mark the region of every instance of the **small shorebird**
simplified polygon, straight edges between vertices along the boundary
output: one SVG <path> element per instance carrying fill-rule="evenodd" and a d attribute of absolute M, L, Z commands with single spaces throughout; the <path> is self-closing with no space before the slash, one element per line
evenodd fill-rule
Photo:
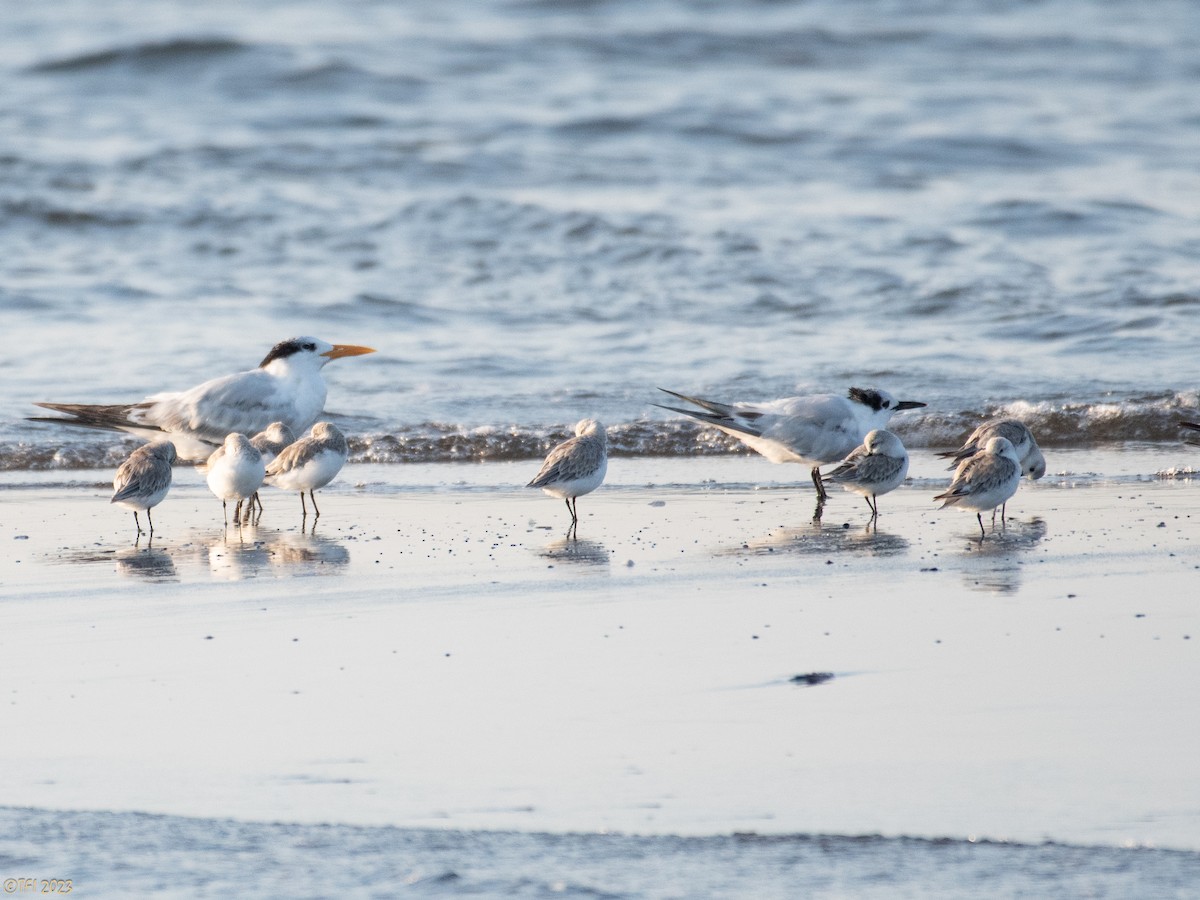
<path fill-rule="evenodd" d="M 982 522 L 981 511 L 992 510 L 992 520 L 994 526 L 996 510 L 1015 494 L 1022 475 L 1020 460 L 1011 442 L 1005 437 L 992 437 L 987 442 L 982 451 L 967 459 L 959 466 L 948 489 L 933 500 L 944 500 L 942 508 L 954 505 L 962 509 L 976 511 L 981 531 L 981 537 L 986 535 Z"/>
<path fill-rule="evenodd" d="M 41 407 L 68 414 L 73 418 L 37 417 L 30 420 L 123 431 L 152 439 L 165 436 L 177 444 L 180 457 L 201 461 L 231 433 L 253 434 L 280 420 L 295 433 L 303 433 L 322 413 L 328 391 L 320 370 L 333 359 L 375 352 L 369 347 L 330 344 L 313 337 L 297 337 L 277 343 L 255 369 L 213 379 L 185 391 L 156 393 L 137 403 L 110 405 L 36 403 Z"/>
<path fill-rule="evenodd" d="M 266 469 L 268 483 L 283 490 L 298 490 L 301 496 L 303 517 L 308 515 L 303 492 L 308 491 L 314 510 L 314 517 L 321 515 L 315 500 L 315 490 L 324 487 L 340 472 L 348 457 L 348 446 L 345 436 L 336 426 L 328 422 L 318 422 L 312 428 L 311 434 L 296 441 L 282 450 Z"/>
<path fill-rule="evenodd" d="M 603 482 L 607 467 L 607 439 L 604 425 L 593 419 L 583 419 L 575 425 L 575 436 L 558 444 L 550 451 L 538 472 L 526 487 L 540 488 L 548 495 L 564 499 L 571 517 L 568 535 L 578 527 L 577 498 L 594 490 Z"/>
<path fill-rule="evenodd" d="M 210 455 L 205 466 L 207 483 L 210 489 L 222 501 L 227 526 L 227 501 L 236 499 L 235 514 L 235 523 L 241 524 L 242 503 L 252 498 L 264 481 L 265 469 L 261 454 L 244 434 L 232 433 L 227 435 L 222 446 Z M 247 520 L 251 506 L 247 506 Z"/>
<path fill-rule="evenodd" d="M 956 470 L 962 462 L 980 452 L 991 437 L 1003 437 L 1009 440 L 1018 456 L 1022 469 L 1022 473 L 1032 480 L 1037 480 L 1044 476 L 1046 471 L 1045 459 L 1030 429 L 1021 421 L 1009 418 L 985 422 L 976 428 L 959 449 L 953 451 L 937 453 L 939 457 L 952 460 L 949 470 Z"/>
<path fill-rule="evenodd" d="M 260 452 L 264 466 L 269 465 L 281 451 L 295 441 L 295 436 L 291 429 L 283 422 L 274 422 L 264 430 L 250 438 L 251 445 Z M 256 503 L 260 513 L 264 509 L 257 489 L 250 501 Z"/>
<path fill-rule="evenodd" d="M 862 445 L 850 453 L 839 466 L 824 476 L 830 482 L 840 484 L 847 490 L 863 495 L 872 511 L 871 521 L 876 521 L 878 517 L 877 497 L 896 489 L 906 478 L 909 466 L 909 455 L 901 440 L 892 432 L 882 429 L 875 429 L 867 434 Z"/>
<path fill-rule="evenodd" d="M 775 463 L 796 462 L 809 466 L 820 503 L 827 498 L 819 466 L 842 460 L 860 444 L 869 431 L 884 428 L 896 412 L 926 406 L 923 402 L 894 399 L 886 390 L 851 387 L 846 396 L 822 395 L 786 398 L 768 402 L 728 404 L 691 397 L 663 389 L 666 393 L 702 408 L 704 412 L 661 406 L 715 426 L 746 444 Z"/>
<path fill-rule="evenodd" d="M 138 536 L 143 534 L 137 512 L 143 509 L 146 513 L 151 537 L 154 532 L 150 509 L 158 504 L 166 497 L 172 482 L 172 466 L 177 456 L 174 445 L 168 441 L 158 441 L 136 448 L 117 470 L 113 481 L 114 493 L 110 501 L 133 511 Z"/>

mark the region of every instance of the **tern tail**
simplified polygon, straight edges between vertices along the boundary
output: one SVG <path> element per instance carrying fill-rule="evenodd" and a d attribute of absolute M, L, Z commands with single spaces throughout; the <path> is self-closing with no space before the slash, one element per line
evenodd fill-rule
<path fill-rule="evenodd" d="M 132 417 L 136 410 L 144 408 L 145 404 L 95 405 L 39 402 L 35 406 L 67 414 L 72 418 L 54 417 L 28 417 L 27 421 L 45 422 L 108 430 L 124 430 L 132 428 L 162 432 L 157 427 L 134 421 Z"/>
<path fill-rule="evenodd" d="M 658 389 L 672 396 L 700 407 L 709 412 L 703 412 L 658 404 L 652 404 L 660 408 L 682 414 L 729 431 L 754 437 L 760 437 L 762 433 L 760 429 L 751 426 L 743 419 L 757 417 L 758 413 L 740 414 L 730 405 L 688 396 L 665 389 Z"/>

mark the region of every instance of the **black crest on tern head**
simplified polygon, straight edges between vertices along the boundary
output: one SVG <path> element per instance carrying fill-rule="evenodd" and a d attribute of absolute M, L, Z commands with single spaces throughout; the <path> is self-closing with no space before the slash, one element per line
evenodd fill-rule
<path fill-rule="evenodd" d="M 285 358 L 304 351 L 312 352 L 316 350 L 316 345 L 311 339 L 303 338 L 292 338 L 276 344 L 259 365 L 259 369 L 265 367 L 275 360 Z"/>
<path fill-rule="evenodd" d="M 884 408 L 888 404 L 885 399 L 877 390 L 852 387 L 849 390 L 849 398 L 853 401 L 868 407 L 877 412 Z"/>

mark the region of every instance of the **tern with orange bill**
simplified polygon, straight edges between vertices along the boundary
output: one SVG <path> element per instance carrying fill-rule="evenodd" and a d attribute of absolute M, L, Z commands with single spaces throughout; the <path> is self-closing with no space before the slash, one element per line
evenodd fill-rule
<path fill-rule="evenodd" d="M 372 353 L 374 349 L 355 345 L 331 344 L 313 337 L 297 337 L 277 343 L 255 369 L 208 380 L 185 391 L 156 393 L 134 404 L 94 405 L 59 403 L 37 403 L 41 407 L 66 414 L 70 417 L 38 417 L 31 420 L 127 432 L 152 440 L 166 437 L 174 443 L 182 459 L 205 460 L 229 433 L 256 434 L 276 422 L 284 423 L 295 435 L 305 433 L 323 413 L 328 390 L 321 369 L 333 359 Z"/>

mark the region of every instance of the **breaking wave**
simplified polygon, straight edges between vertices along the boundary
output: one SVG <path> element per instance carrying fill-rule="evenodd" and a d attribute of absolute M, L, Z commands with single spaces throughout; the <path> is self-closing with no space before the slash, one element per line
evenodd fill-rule
<path fill-rule="evenodd" d="M 1200 421 L 1200 398 L 1195 394 L 1174 394 L 1119 402 L 1071 404 L 1017 402 L 1003 406 L 945 412 L 905 413 L 891 424 L 910 449 L 939 449 L 956 447 L 980 422 L 990 418 L 1014 417 L 1028 424 L 1043 447 L 1083 448 L 1131 442 L 1177 443 L 1196 436 L 1179 428 L 1180 421 Z M 555 444 L 572 435 L 570 424 L 534 427 L 513 424 L 475 426 L 434 422 L 380 429 L 377 423 L 367 429 L 349 421 L 340 423 L 350 436 L 351 462 L 381 464 L 506 461 L 541 458 Z M 115 434 L 85 433 L 62 427 L 34 441 L 0 442 L 0 471 L 114 468 L 139 444 L 135 438 Z M 735 439 L 714 428 L 679 418 L 663 420 L 642 420 L 607 425 L 611 453 L 616 456 L 670 457 L 723 455 L 752 452 Z"/>

